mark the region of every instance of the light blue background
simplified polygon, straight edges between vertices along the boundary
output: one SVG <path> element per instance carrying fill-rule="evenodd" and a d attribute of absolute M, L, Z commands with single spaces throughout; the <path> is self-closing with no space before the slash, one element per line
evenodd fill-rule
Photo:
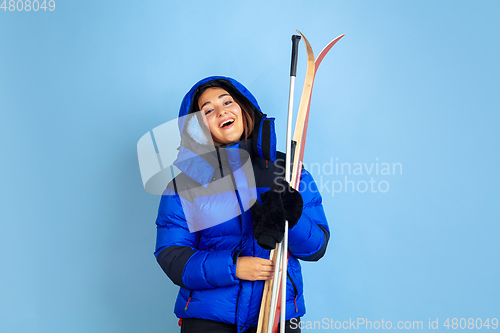
<path fill-rule="evenodd" d="M 402 175 L 349 175 L 352 181 L 384 180 L 391 186 L 386 193 L 322 191 L 332 235 L 326 256 L 318 263 L 304 264 L 307 320 L 366 318 L 370 320 L 423 321 L 426 332 L 429 318 L 439 318 L 440 330 L 445 318 L 500 318 L 499 221 L 499 66 L 500 1 L 170 1 L 57 1 L 55 12 L 0 12 L 0 136 L 1 140 L 0 255 L 0 332 L 173 332 L 178 330 L 173 308 L 177 289 L 154 261 L 155 221 L 159 198 L 143 191 L 135 145 L 144 133 L 176 116 L 182 97 L 197 80 L 208 75 L 227 75 L 238 79 L 252 91 L 267 114 L 277 117 L 280 149 L 284 149 L 291 34 L 298 28 L 307 36 L 317 54 L 335 36 L 346 34 L 325 59 L 316 76 L 305 163 L 386 163 L 402 163 Z M 305 51 L 300 45 L 296 106 L 305 70 Z M 344 175 L 329 175 L 315 171 L 313 175 L 318 182 L 344 181 Z"/>

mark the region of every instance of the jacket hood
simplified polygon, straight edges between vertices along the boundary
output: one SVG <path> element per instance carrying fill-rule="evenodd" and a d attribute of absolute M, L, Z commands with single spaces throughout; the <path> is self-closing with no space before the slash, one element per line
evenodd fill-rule
<path fill-rule="evenodd" d="M 274 118 L 269 118 L 261 110 L 255 97 L 240 83 L 232 78 L 220 76 L 212 76 L 203 79 L 196 83 L 184 97 L 180 107 L 178 124 L 181 138 L 181 142 L 177 159 L 173 164 L 191 178 L 206 187 L 212 178 L 214 173 L 214 164 L 213 157 L 216 149 L 211 140 L 210 134 L 204 125 L 200 127 L 200 122 L 196 112 L 198 107 L 194 103 L 198 97 L 199 93 L 208 87 L 215 86 L 223 88 L 233 95 L 240 99 L 245 99 L 251 105 L 254 117 L 254 127 L 250 137 L 253 151 L 253 153 L 263 158 L 274 162 L 276 157 L 276 137 L 274 123 Z M 231 148 L 239 148 L 239 142 L 217 147 L 224 148 L 231 146 Z"/>

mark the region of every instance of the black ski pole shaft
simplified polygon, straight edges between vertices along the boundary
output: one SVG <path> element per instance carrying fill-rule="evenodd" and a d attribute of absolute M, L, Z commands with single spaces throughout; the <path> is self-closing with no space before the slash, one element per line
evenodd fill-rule
<path fill-rule="evenodd" d="M 297 64 L 298 54 L 298 45 L 300 41 L 301 37 L 300 35 L 292 35 L 292 52 L 291 63 L 290 76 L 291 76 L 295 77 L 296 75 Z"/>

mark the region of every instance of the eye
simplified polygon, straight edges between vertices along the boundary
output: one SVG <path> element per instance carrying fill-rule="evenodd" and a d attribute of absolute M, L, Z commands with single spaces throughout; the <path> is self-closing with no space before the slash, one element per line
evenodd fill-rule
<path fill-rule="evenodd" d="M 213 109 L 209 109 L 204 111 L 205 113 L 203 114 L 207 115 L 213 111 Z"/>
<path fill-rule="evenodd" d="M 232 103 L 232 102 L 233 101 L 229 100 L 225 102 L 224 101 L 224 105 L 228 105 Z"/>

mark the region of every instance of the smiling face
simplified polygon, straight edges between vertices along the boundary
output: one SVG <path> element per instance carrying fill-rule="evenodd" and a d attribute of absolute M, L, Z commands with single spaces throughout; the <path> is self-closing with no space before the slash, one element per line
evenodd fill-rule
<path fill-rule="evenodd" d="M 217 87 L 213 87 L 205 90 L 199 98 L 198 103 L 205 124 L 210 130 L 213 140 L 216 145 L 239 141 L 244 131 L 244 121 L 241 107 L 226 90 Z"/>

